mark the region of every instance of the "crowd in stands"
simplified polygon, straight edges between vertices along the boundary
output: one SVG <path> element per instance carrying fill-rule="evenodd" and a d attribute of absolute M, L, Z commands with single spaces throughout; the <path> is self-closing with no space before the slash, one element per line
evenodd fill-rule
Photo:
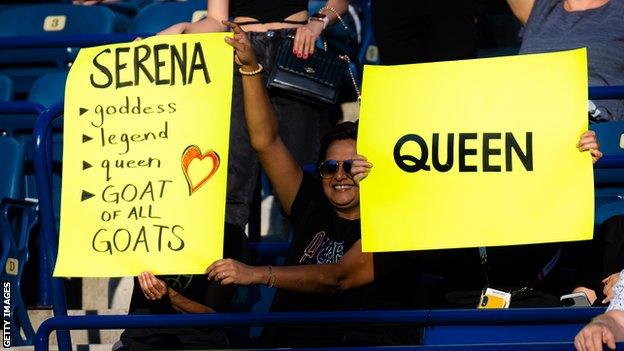
<path fill-rule="evenodd" d="M 129 313 L 210 313 L 226 311 L 237 286 L 258 284 L 277 289 L 271 311 L 295 311 L 454 308 L 476 308 L 487 286 L 512 294 L 510 307 L 559 307 L 561 294 L 582 292 L 594 307 L 611 303 L 608 311 L 588 324 L 574 340 L 578 350 L 600 350 L 604 344 L 613 349 L 616 341 L 624 341 L 624 281 L 620 280 L 620 259 L 604 255 L 610 242 L 600 238 L 610 231 L 620 236 L 624 217 L 611 218 L 596 234 L 594 240 L 586 242 L 372 254 L 361 252 L 359 185 L 375 167 L 356 151 L 357 122 L 328 123 L 326 108 L 266 88 L 268 74 L 273 69 L 279 47 L 283 40 L 293 40 L 292 55 L 305 60 L 315 55 L 317 41 L 331 24 L 339 24 L 348 13 L 349 0 L 328 0 L 317 13 L 308 13 L 308 0 L 208 0 L 206 16 L 199 21 L 178 23 L 163 30 L 158 35 L 206 32 L 234 31 L 234 39 L 225 39 L 236 51 L 233 89 L 225 225 L 224 258 L 207 267 L 205 275 L 156 276 L 147 271 L 136 277 Z M 620 0 L 506 0 L 510 10 L 522 26 L 519 53 L 528 54 L 588 47 L 589 85 L 624 86 L 624 3 Z M 475 58 L 484 36 L 479 33 L 484 7 L 501 6 L 502 1 L 446 0 L 371 0 L 371 11 L 381 64 L 404 64 Z M 266 173 L 285 215 L 289 218 L 293 233 L 292 247 L 283 265 L 253 265 L 246 251 L 246 229 L 260 168 Z M 318 325 L 304 326 L 265 327 L 260 345 L 274 347 L 296 347 L 419 344 L 420 332 L 409 327 L 381 328 Z M 176 329 L 126 330 L 116 348 L 120 350 L 203 348 L 225 348 L 232 343 L 223 329 Z M 588 115 L 594 121 L 624 120 L 624 100 L 590 101 Z M 571 141 L 582 152 L 589 152 L 595 164 L 602 156 L 596 134 L 590 130 Z M 73 0 L 74 5 L 104 6 L 125 3 L 121 0 Z M 302 165 L 317 164 L 315 175 L 303 171 Z M 149 2 L 128 0 L 137 10 Z"/>

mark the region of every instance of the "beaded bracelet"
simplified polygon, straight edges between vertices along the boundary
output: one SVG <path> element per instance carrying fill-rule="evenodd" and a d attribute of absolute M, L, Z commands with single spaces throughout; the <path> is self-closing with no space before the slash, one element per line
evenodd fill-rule
<path fill-rule="evenodd" d="M 263 71 L 264 68 L 263 67 L 259 62 L 258 65 L 258 69 L 257 69 L 253 71 L 245 71 L 240 67 L 239 66 L 239 71 L 242 75 L 251 76 L 256 75 Z"/>

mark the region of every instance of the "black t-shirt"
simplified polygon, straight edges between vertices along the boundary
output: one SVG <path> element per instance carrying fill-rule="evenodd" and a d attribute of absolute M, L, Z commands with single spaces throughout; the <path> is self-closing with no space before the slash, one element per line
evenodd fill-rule
<path fill-rule="evenodd" d="M 378 284 L 378 290 L 384 301 L 395 301 L 391 308 L 472 308 L 477 306 L 480 292 L 486 285 L 484 267 L 480 262 L 479 248 L 416 251 L 389 253 L 378 253 L 374 255 L 375 269 L 375 279 Z M 512 291 L 525 286 L 531 281 L 535 282 L 538 275 L 556 254 L 562 244 L 538 244 L 531 245 L 496 247 L 487 247 L 487 275 L 490 287 L 506 291 Z M 561 257 L 555 266 L 543 280 L 539 281 L 533 292 L 515 295 L 512 299 L 511 307 L 558 306 L 557 296 L 563 291 L 571 286 L 564 286 L 561 281 Z"/>
<path fill-rule="evenodd" d="M 333 206 L 323 193 L 320 181 L 309 174 L 305 174 L 298 192 L 291 208 L 291 218 L 294 230 L 293 244 L 285 265 L 323 264 L 338 262 L 341 258 L 361 236 L 360 227 L 360 220 L 348 220 L 338 217 Z M 362 287 L 338 293 L 328 294 L 304 293 L 278 289 L 271 308 L 272 311 L 322 311 L 375 309 L 375 295 L 373 283 Z M 274 328 L 265 328 L 265 340 L 271 345 L 280 347 L 321 346 L 338 346 L 348 342 L 357 343 L 361 335 L 361 330 L 342 326 L 316 326 L 290 327 L 281 326 Z"/>
<path fill-rule="evenodd" d="M 298 12 L 307 11 L 308 0 L 230 0 L 230 17 L 249 17 L 257 19 L 261 23 L 281 22 L 288 17 Z"/>

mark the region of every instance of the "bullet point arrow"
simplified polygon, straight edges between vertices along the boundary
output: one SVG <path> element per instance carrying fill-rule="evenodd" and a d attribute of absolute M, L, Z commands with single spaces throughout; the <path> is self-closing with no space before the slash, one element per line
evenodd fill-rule
<path fill-rule="evenodd" d="M 82 192 L 81 198 L 81 202 L 89 199 L 95 196 L 95 195 L 91 193 L 84 190 Z"/>
<path fill-rule="evenodd" d="M 83 115 L 84 113 L 88 111 L 88 109 L 80 107 L 79 110 L 79 115 Z"/>
<path fill-rule="evenodd" d="M 90 137 L 84 134 L 82 136 L 82 142 L 84 143 L 89 141 L 93 139 L 93 138 Z"/>
<path fill-rule="evenodd" d="M 92 167 L 92 165 L 85 161 L 83 161 L 82 164 L 82 169 L 85 170 Z"/>

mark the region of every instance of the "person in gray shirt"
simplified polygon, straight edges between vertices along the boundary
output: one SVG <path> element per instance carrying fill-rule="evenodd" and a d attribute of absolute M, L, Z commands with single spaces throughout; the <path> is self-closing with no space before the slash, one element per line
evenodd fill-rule
<path fill-rule="evenodd" d="M 588 55 L 589 86 L 611 86 L 624 85 L 624 1 L 620 0 L 507 0 L 515 15 L 525 27 L 520 53 L 525 54 L 558 51 L 586 47 Z M 624 100 L 601 100 L 590 103 L 590 111 L 594 115 L 609 120 L 624 120 Z"/>

